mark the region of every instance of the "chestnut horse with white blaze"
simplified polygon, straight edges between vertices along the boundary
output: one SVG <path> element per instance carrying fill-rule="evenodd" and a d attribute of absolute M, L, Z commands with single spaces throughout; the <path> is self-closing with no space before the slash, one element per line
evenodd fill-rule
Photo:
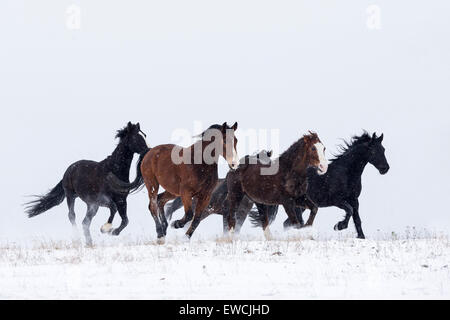
<path fill-rule="evenodd" d="M 226 122 L 221 125 L 213 125 L 199 135 L 201 139 L 190 146 L 185 148 L 172 144 L 159 145 L 151 149 L 145 156 L 141 165 L 141 171 L 148 193 L 150 202 L 149 209 L 155 221 L 159 244 L 163 243 L 168 224 L 163 211 L 159 210 L 158 204 L 163 207 L 165 203 L 180 196 L 184 205 L 185 214 L 183 218 L 174 222 L 173 227 L 182 228 L 188 221 L 193 220 L 185 236 L 190 238 L 201 220 L 202 213 L 209 204 L 212 192 L 218 181 L 217 165 L 220 156 L 224 157 L 231 169 L 235 169 L 239 164 L 239 159 L 236 150 L 237 140 L 234 133 L 238 126 L 237 122 L 230 128 Z M 158 199 L 159 185 L 165 189 L 163 196 Z M 195 212 L 193 212 L 193 201 L 195 205 Z"/>
<path fill-rule="evenodd" d="M 295 208 L 300 202 L 305 203 L 309 208 L 315 205 L 306 197 L 307 185 L 307 170 L 310 166 L 316 168 L 318 173 L 322 174 L 326 173 L 328 166 L 325 156 L 325 148 L 316 133 L 311 132 L 297 141 L 274 162 L 269 164 L 253 164 L 241 165 L 228 180 L 228 191 L 229 211 L 228 222 L 229 230 L 232 231 L 235 226 L 235 217 L 237 208 L 245 195 L 257 204 L 272 205 L 283 205 L 289 219 L 284 227 L 292 226 L 301 227 L 296 215 Z M 264 174 L 264 169 L 274 165 L 278 167 L 277 171 L 270 174 Z M 268 212 L 263 213 L 267 218 Z M 265 206 L 258 206 L 258 211 L 259 209 Z"/>

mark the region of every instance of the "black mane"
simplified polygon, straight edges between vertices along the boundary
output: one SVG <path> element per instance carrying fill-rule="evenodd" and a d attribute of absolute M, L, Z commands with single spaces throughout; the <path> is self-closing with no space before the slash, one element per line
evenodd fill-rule
<path fill-rule="evenodd" d="M 353 136 L 350 141 L 343 140 L 343 144 L 338 145 L 338 149 L 339 148 L 341 153 L 336 155 L 332 155 L 335 157 L 329 161 L 333 162 L 351 153 L 355 150 L 355 148 L 365 143 L 371 142 L 372 138 L 367 131 L 364 131 L 362 135 L 358 136 Z"/>
<path fill-rule="evenodd" d="M 212 129 L 221 130 L 222 128 L 222 126 L 218 124 L 214 124 L 212 125 L 204 131 L 201 133 L 193 137 L 196 138 L 203 138 L 207 131 L 211 130 Z"/>
<path fill-rule="evenodd" d="M 117 139 L 117 138 L 121 140 L 122 139 L 123 139 L 130 133 L 129 126 L 125 126 L 124 128 L 117 130 L 115 138 Z M 135 125 L 131 125 L 134 127 L 135 127 Z"/>
<path fill-rule="evenodd" d="M 302 137 L 294 143 L 285 151 L 281 154 L 279 158 L 281 161 L 285 161 L 287 163 L 292 163 L 298 155 L 299 153 L 302 149 L 304 145 L 304 141 L 303 137 Z"/>

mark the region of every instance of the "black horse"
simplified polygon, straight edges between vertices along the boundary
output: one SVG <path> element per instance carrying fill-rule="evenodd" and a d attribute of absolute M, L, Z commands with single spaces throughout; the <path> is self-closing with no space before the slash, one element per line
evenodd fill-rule
<path fill-rule="evenodd" d="M 229 176 L 233 174 L 234 170 L 230 170 L 225 179 L 219 179 L 219 180 L 212 194 L 210 202 L 206 210 L 202 213 L 201 220 L 203 220 L 211 214 L 218 214 L 223 216 L 223 227 L 224 233 L 228 233 L 228 214 L 229 210 L 227 198 L 228 193 L 227 180 Z M 246 219 L 253 206 L 254 202 L 247 197 L 244 196 L 238 207 L 236 214 L 236 223 L 235 232 L 238 233 Z M 272 154 L 272 151 L 263 150 L 256 155 L 248 155 L 241 159 L 240 164 L 255 161 L 262 163 L 270 162 L 270 158 Z M 183 204 L 180 196 L 172 202 L 168 203 L 165 207 L 159 206 L 159 210 L 164 210 L 167 220 L 170 221 L 174 212 L 183 207 Z M 277 214 L 272 211 L 278 210 L 278 206 L 267 206 L 269 210 L 269 214 L 273 216 Z M 158 199 L 163 196 L 163 194 L 159 194 Z"/>
<path fill-rule="evenodd" d="M 38 215 L 62 203 L 66 197 L 69 210 L 69 219 L 73 226 L 76 227 L 74 205 L 76 197 L 81 198 L 87 205 L 87 214 L 83 221 L 83 229 L 87 245 L 93 245 L 89 229 L 92 220 L 100 206 L 110 208 L 111 216 L 106 224 L 102 226 L 101 231 L 117 235 L 128 225 L 127 210 L 127 197 L 130 189 L 121 187 L 123 183 L 129 182 L 129 173 L 134 154 L 141 154 L 137 166 L 137 176 L 132 185 L 136 187 L 142 185 L 142 176 L 139 168 L 141 160 L 149 149 L 145 139 L 146 135 L 140 130 L 140 125 L 129 122 L 127 126 L 117 132 L 116 138 L 120 139 L 118 144 L 112 155 L 100 162 L 81 160 L 69 166 L 60 182 L 50 191 L 46 195 L 38 196 L 36 200 L 27 203 L 26 212 L 30 218 Z M 122 220 L 120 226 L 116 229 L 112 229 L 111 223 L 118 210 Z"/>
<path fill-rule="evenodd" d="M 345 142 L 345 146 L 341 146 L 342 153 L 331 160 L 327 173 L 323 175 L 319 175 L 313 170 L 308 170 L 308 184 L 307 197 L 317 206 L 311 209 L 310 216 L 305 226 L 311 226 L 317 213 L 319 207 L 326 207 L 335 206 L 345 211 L 346 215 L 344 219 L 335 225 L 334 230 L 342 230 L 347 228 L 350 217 L 353 217 L 357 233 L 357 237 L 361 239 L 365 238 L 361 225 L 361 220 L 359 214 L 359 198 L 362 188 L 361 176 L 367 164 L 369 163 L 375 166 L 382 175 L 386 174 L 390 168 L 385 156 L 385 149 L 382 144 L 384 135 L 377 137 L 375 133 L 371 136 L 366 132 L 360 136 L 353 137 L 350 143 Z M 262 226 L 265 219 L 263 213 L 252 211 L 250 214 L 253 225 Z M 300 208 L 300 212 L 297 211 L 298 219 L 302 221 L 302 214 L 305 209 Z M 270 222 L 274 220 L 275 216 L 273 215 L 268 218 Z"/>

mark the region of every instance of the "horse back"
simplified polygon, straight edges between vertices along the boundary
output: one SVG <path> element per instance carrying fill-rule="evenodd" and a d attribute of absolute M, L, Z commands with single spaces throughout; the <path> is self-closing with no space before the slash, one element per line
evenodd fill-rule
<path fill-rule="evenodd" d="M 193 195 L 205 189 L 212 190 L 216 185 L 218 177 L 216 167 L 204 164 L 192 164 L 181 161 L 178 163 L 177 161 L 182 159 L 183 153 L 188 149 L 172 144 L 165 144 L 154 147 L 147 153 L 142 162 L 141 169 L 143 176 L 151 182 L 157 181 L 164 189 L 174 195 L 180 196 L 182 192 L 188 190 Z M 174 155 L 178 159 L 173 159 Z M 175 147 L 179 150 L 174 150 Z"/>
<path fill-rule="evenodd" d="M 73 192 L 85 201 L 94 200 L 100 194 L 107 193 L 105 181 L 107 173 L 105 168 L 99 162 L 87 160 L 80 160 L 71 165 L 66 171 L 63 178 L 63 187 L 67 190 Z"/>

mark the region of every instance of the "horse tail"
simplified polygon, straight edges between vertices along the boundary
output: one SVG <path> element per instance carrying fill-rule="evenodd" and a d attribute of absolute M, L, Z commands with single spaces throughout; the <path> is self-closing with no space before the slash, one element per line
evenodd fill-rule
<path fill-rule="evenodd" d="M 255 227 L 263 227 L 265 221 L 265 217 L 264 213 L 260 213 L 258 209 L 252 209 L 249 214 L 251 223 Z M 268 213 L 269 225 L 274 221 L 278 212 L 279 205 L 271 205 L 269 206 L 268 207 Z"/>
<path fill-rule="evenodd" d="M 144 158 L 147 153 L 150 149 L 150 147 L 148 150 L 140 154 L 139 159 L 136 166 L 136 176 L 135 180 L 131 183 L 130 193 L 138 192 L 143 188 L 144 184 L 144 179 L 141 170 L 141 165 Z"/>
<path fill-rule="evenodd" d="M 26 203 L 26 208 L 25 212 L 26 212 L 29 218 L 39 215 L 44 212 L 62 203 L 65 198 L 65 193 L 62 182 L 61 180 L 58 184 L 45 195 L 41 196 L 37 196 L 37 199 L 30 202 Z"/>
<path fill-rule="evenodd" d="M 106 179 L 110 188 L 112 192 L 125 195 L 136 192 L 140 191 L 144 185 L 144 179 L 140 168 L 144 157 L 149 150 L 140 154 L 139 159 L 137 163 L 136 170 L 136 177 L 134 181 L 130 183 L 120 180 L 116 175 L 111 172 L 107 175 Z"/>
<path fill-rule="evenodd" d="M 177 197 L 172 203 L 167 204 L 166 208 L 165 209 L 165 215 L 167 220 L 170 221 L 171 221 L 173 213 L 177 210 L 184 206 L 183 205 L 181 198 L 182 197 Z"/>

